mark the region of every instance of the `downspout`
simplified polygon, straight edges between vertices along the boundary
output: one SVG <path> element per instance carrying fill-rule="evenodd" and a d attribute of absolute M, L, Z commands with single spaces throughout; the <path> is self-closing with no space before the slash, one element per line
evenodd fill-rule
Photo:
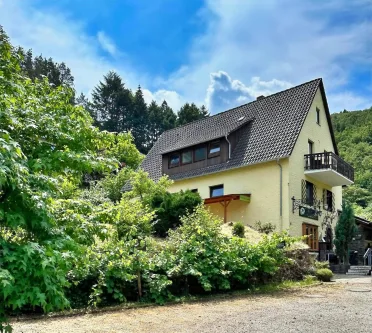
<path fill-rule="evenodd" d="M 277 163 L 280 169 L 280 215 L 282 218 L 282 166 L 279 161 L 279 159 L 277 159 Z"/>
<path fill-rule="evenodd" d="M 229 147 L 228 148 L 228 158 L 230 161 L 231 155 L 231 144 L 229 140 L 228 141 L 228 137 L 229 136 L 225 135 L 225 138 L 228 143 Z"/>

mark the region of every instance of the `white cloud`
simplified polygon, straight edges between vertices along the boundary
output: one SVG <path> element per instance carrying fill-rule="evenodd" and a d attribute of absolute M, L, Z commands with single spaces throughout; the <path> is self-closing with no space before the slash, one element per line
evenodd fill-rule
<path fill-rule="evenodd" d="M 218 72 L 210 74 L 210 83 L 207 90 L 206 102 L 208 109 L 215 113 L 226 110 L 230 108 L 235 107 L 253 100 L 260 95 L 264 95 L 266 96 L 271 94 L 288 88 L 292 86 L 289 82 L 282 81 L 274 79 L 270 81 L 261 81 L 259 77 L 253 77 L 248 86 L 238 80 L 233 80 L 226 72 L 218 71 Z"/>
<path fill-rule="evenodd" d="M 110 54 L 110 55 L 114 56 L 118 53 L 117 48 L 115 44 L 103 31 L 99 31 L 97 34 L 97 38 L 103 50 L 104 50 Z"/>
<path fill-rule="evenodd" d="M 350 73 L 361 65 L 372 67 L 372 21 L 362 20 L 358 21 L 344 20 L 338 25 L 330 23 L 333 14 L 368 11 L 371 7 L 371 3 L 365 0 L 355 1 L 342 0 L 326 2 L 284 0 L 279 2 L 272 0 L 265 1 L 253 0 L 249 1 L 233 0 L 209 0 L 201 15 L 207 24 L 207 31 L 196 39 L 190 51 L 188 62 L 165 80 L 165 85 L 170 86 L 182 95 L 186 95 L 189 100 L 200 101 L 204 99 L 209 82 L 209 75 L 223 69 L 235 80 L 250 87 L 252 78 L 257 77 L 264 81 L 271 82 L 273 78 L 295 85 L 319 77 L 323 77 L 327 90 L 334 93 L 339 89 L 343 90 L 350 81 Z M 227 99 L 226 92 L 221 99 Z M 231 87 L 234 91 L 241 89 Z"/>
<path fill-rule="evenodd" d="M 360 110 L 366 109 L 372 106 L 372 100 L 357 95 L 346 91 L 344 92 L 329 94 L 327 98 L 330 110 L 330 113 L 343 111 L 345 109 L 349 111 Z"/>
<path fill-rule="evenodd" d="M 174 111 L 175 112 L 177 112 L 185 102 L 185 100 L 175 91 L 171 91 L 162 89 L 157 91 L 153 93 L 147 89 L 143 89 L 144 98 L 146 102 L 146 103 L 150 104 L 153 100 L 160 104 L 165 100 L 168 104 Z"/>

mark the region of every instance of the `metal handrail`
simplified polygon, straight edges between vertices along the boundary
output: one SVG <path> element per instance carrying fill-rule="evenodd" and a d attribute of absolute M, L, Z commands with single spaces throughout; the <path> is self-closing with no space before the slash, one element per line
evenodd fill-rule
<path fill-rule="evenodd" d="M 372 248 L 368 248 L 365 253 L 363 257 L 364 259 L 364 261 L 365 263 L 367 259 L 367 264 L 368 266 L 372 266 Z"/>
<path fill-rule="evenodd" d="M 333 152 L 324 152 L 320 153 L 306 154 L 304 155 L 305 165 L 305 170 L 331 169 L 336 171 L 354 182 L 354 168 L 349 164 Z"/>

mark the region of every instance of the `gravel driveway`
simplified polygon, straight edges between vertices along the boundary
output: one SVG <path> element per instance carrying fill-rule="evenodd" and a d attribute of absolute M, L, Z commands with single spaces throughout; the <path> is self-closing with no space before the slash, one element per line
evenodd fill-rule
<path fill-rule="evenodd" d="M 87 332 L 107 333 L 122 332 L 227 332 L 262 332 L 266 333 L 317 332 L 335 332 L 372 333 L 372 291 L 371 277 L 366 277 L 354 279 L 345 278 L 333 283 L 290 291 L 261 296 L 244 296 L 206 302 L 159 307 L 125 310 L 115 312 L 98 314 L 89 314 L 80 316 L 38 320 L 31 320 L 14 323 L 14 332 L 32 333 Z"/>

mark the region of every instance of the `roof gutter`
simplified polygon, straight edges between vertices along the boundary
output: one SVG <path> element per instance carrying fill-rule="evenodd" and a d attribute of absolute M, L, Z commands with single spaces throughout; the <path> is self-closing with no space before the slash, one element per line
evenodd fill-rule
<path fill-rule="evenodd" d="M 282 216 L 282 165 L 280 163 L 279 157 L 276 161 L 280 169 L 280 216 Z"/>
<path fill-rule="evenodd" d="M 225 138 L 228 143 L 229 147 L 228 148 L 228 158 L 230 161 L 231 155 L 231 144 L 229 140 L 228 141 L 228 137 L 229 136 L 225 135 Z"/>

